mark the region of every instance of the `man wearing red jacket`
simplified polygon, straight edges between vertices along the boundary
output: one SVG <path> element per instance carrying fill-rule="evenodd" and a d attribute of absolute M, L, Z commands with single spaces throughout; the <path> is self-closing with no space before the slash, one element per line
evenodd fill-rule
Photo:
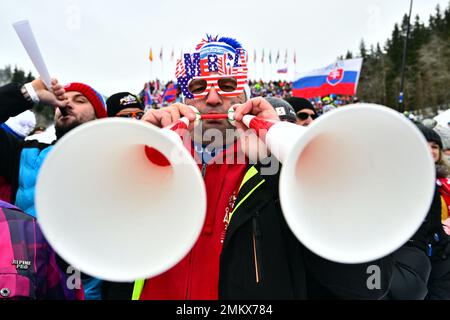
<path fill-rule="evenodd" d="M 194 122 L 195 115 L 188 105 L 194 106 L 203 114 L 227 113 L 234 106 L 237 130 L 226 120 L 207 120 L 196 126 L 190 125 L 191 140 L 188 144 L 202 171 L 207 191 L 207 211 L 205 224 L 198 240 L 186 257 L 170 270 L 156 277 L 146 280 L 142 287 L 137 286 L 133 296 L 137 299 L 207 300 L 224 299 L 284 299 L 339 298 L 382 299 L 388 291 L 392 273 L 393 261 L 388 257 L 366 264 L 343 265 L 322 259 L 305 248 L 295 237 L 284 219 L 280 205 L 278 185 L 279 169 L 278 162 L 272 158 L 262 157 L 264 145 L 255 146 L 255 136 L 248 134 L 237 135 L 245 129 L 240 122 L 246 113 L 270 120 L 279 121 L 279 117 L 271 105 L 262 98 L 250 99 L 247 93 L 247 56 L 241 45 L 234 39 L 209 37 L 197 46 L 194 54 L 187 54 L 177 63 L 176 76 L 185 101 L 160 110 L 150 110 L 142 119 L 160 127 L 166 127 L 184 115 Z M 371 289 L 367 287 L 368 267 L 374 264 L 380 267 L 381 273 L 380 287 Z"/>

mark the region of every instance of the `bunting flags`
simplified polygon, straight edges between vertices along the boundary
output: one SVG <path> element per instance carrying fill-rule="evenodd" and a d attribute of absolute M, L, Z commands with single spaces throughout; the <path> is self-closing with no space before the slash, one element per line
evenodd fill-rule
<path fill-rule="evenodd" d="M 153 57 L 153 52 L 151 47 L 150 49 L 149 58 L 150 62 L 153 62 L 154 58 Z"/>

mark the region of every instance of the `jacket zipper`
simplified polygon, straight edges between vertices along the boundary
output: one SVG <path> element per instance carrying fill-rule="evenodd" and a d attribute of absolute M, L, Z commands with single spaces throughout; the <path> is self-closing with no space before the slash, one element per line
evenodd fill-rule
<path fill-rule="evenodd" d="M 254 260 L 255 272 L 256 282 L 258 285 L 261 281 L 261 268 L 260 253 L 261 255 L 260 240 L 261 234 L 259 226 L 256 217 L 254 217 L 252 222 L 253 226 L 253 246 Z"/>
<path fill-rule="evenodd" d="M 205 178 L 206 172 L 207 164 L 203 163 L 205 164 L 202 164 L 202 177 Z"/>

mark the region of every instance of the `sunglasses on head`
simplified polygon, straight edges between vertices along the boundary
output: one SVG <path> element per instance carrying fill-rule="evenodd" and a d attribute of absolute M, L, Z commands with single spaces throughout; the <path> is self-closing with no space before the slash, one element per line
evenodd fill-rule
<path fill-rule="evenodd" d="M 228 97 L 232 97 L 237 96 L 244 91 L 243 86 L 238 84 L 238 81 L 234 77 L 212 76 L 206 76 L 208 77 L 195 78 L 190 81 L 188 87 L 189 92 L 194 95 L 194 99 L 205 98 L 208 94 L 213 86 L 221 96 Z"/>
<path fill-rule="evenodd" d="M 302 120 L 307 120 L 309 116 L 310 118 L 311 116 L 312 120 L 314 120 L 318 117 L 314 114 L 312 114 L 312 115 L 308 113 L 304 112 L 299 112 L 296 114 L 299 119 Z"/>
<path fill-rule="evenodd" d="M 139 120 L 143 117 L 145 113 L 142 111 L 132 111 L 134 112 L 129 112 L 121 114 L 117 114 L 116 117 L 129 118 L 134 118 Z"/>

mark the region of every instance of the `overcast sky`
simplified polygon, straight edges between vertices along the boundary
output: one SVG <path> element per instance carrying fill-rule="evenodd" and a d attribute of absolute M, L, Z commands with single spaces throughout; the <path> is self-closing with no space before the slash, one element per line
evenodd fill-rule
<path fill-rule="evenodd" d="M 110 0 L 18 0 L 14 1 L 0 0 L 0 68 L 8 64 L 15 65 L 37 74 L 12 27 L 13 22 L 26 19 L 30 21 L 42 53 L 51 74 L 56 76 L 63 82 L 78 81 L 88 83 L 106 96 L 119 91 L 139 92 L 146 81 L 157 76 L 169 79 L 174 72 L 175 62 L 169 60 L 173 49 L 179 57 L 181 50 L 192 50 L 206 33 L 237 38 L 249 52 L 251 77 L 275 77 L 277 68 L 281 68 L 287 48 L 289 56 L 289 77 L 294 77 L 293 52 L 297 53 L 297 72 L 323 67 L 335 61 L 336 57 L 350 51 L 357 52 L 362 37 L 368 46 L 379 42 L 383 45 L 391 33 L 395 22 L 400 23 L 404 14 L 408 12 L 410 0 L 229 0 L 225 1 L 207 0 L 122 1 Z M 449 4 L 449 0 L 414 0 L 413 15 L 419 14 L 426 24 L 438 3 L 443 11 Z M 151 64 L 147 56 L 152 46 L 155 61 Z M 164 48 L 163 65 L 159 61 L 160 47 Z M 274 64 L 278 49 L 281 56 L 279 65 Z M 272 53 L 272 66 L 267 63 L 269 49 Z M 266 64 L 261 65 L 261 56 L 264 48 Z M 254 49 L 257 51 L 257 65 L 253 64 Z"/>

